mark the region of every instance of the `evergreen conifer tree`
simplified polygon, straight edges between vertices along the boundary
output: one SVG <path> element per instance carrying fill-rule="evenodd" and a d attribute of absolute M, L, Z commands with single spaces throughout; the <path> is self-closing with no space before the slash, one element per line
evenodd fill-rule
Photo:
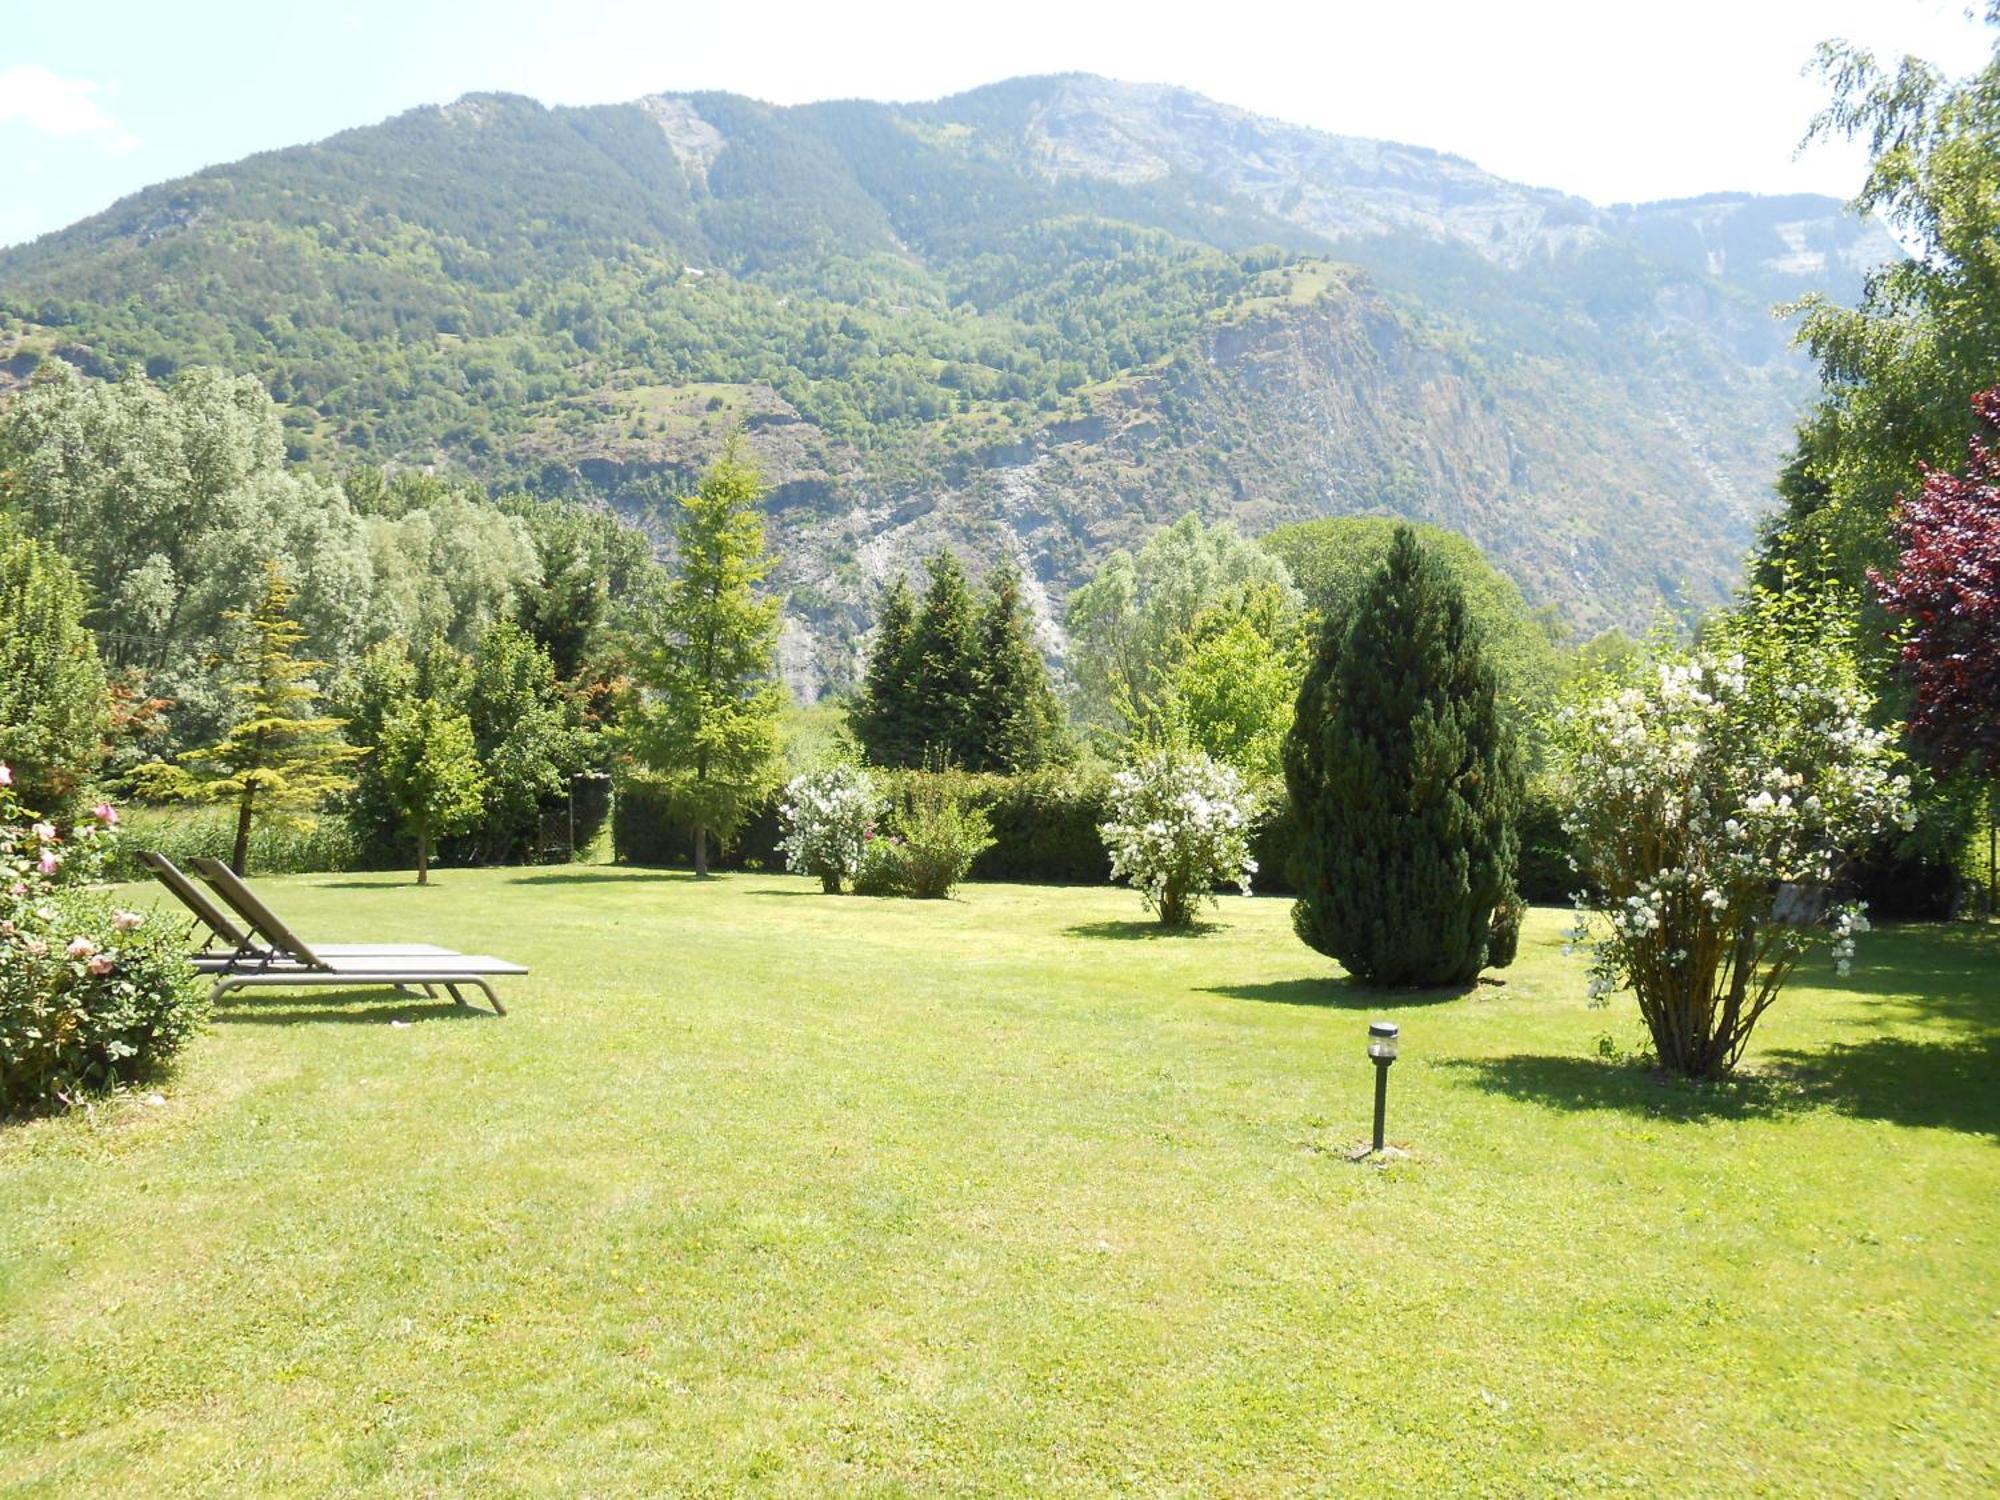
<path fill-rule="evenodd" d="M 910 715 L 910 640 L 916 604 L 906 581 L 898 577 L 884 597 L 875 641 L 871 650 L 862 693 L 850 711 L 850 723 L 867 761 L 878 766 L 901 767 L 917 764 L 921 758 L 922 739 L 913 726 Z"/>
<path fill-rule="evenodd" d="M 912 625 L 909 643 L 909 715 L 919 740 L 915 764 L 922 765 L 927 757 L 940 756 L 954 764 L 964 765 L 978 730 L 977 700 L 980 687 L 977 611 L 964 569 L 954 554 L 946 550 L 927 562 L 930 581 Z"/>
<path fill-rule="evenodd" d="M 775 673 L 780 604 L 757 590 L 772 568 L 758 506 L 763 489 L 756 471 L 742 456 L 740 438 L 734 434 L 694 495 L 684 498 L 677 535 L 679 571 L 641 625 L 636 673 L 649 695 L 635 717 L 630 741 L 639 760 L 665 779 L 694 836 L 695 872 L 706 877 L 710 837 L 730 839 L 752 803 L 776 783 L 781 766 L 780 716 L 785 696 Z"/>
<path fill-rule="evenodd" d="M 1034 640 L 1032 618 L 1023 599 L 1020 578 L 1012 568 L 996 569 L 986 580 L 978 627 L 978 680 L 972 739 L 961 762 L 970 769 L 1019 772 L 1062 761 L 1066 752 L 1065 720 L 1043 657 Z"/>
<path fill-rule="evenodd" d="M 1287 781 L 1300 826 L 1298 936 L 1367 982 L 1393 986 L 1469 983 L 1485 961 L 1494 912 L 1511 895 L 1518 844 L 1514 825 L 1523 786 L 1514 737 L 1499 708 L 1495 676 L 1456 582 L 1407 527 L 1399 527 L 1384 563 L 1344 620 L 1330 621 L 1302 689 L 1284 756 Z"/>
<path fill-rule="evenodd" d="M 341 720 L 319 713 L 319 690 L 314 677 L 326 664 L 298 656 L 307 634 L 292 613 L 296 593 L 279 562 L 267 562 L 262 597 L 253 612 L 233 612 L 225 617 L 244 631 L 231 660 L 231 692 L 237 704 L 236 719 L 221 742 L 184 755 L 181 766 L 148 765 L 136 777 L 147 792 L 235 802 L 238 817 L 230 867 L 245 875 L 249 840 L 254 818 L 274 812 L 306 812 L 353 784 L 345 768 L 366 751 L 346 745 L 340 736 Z"/>

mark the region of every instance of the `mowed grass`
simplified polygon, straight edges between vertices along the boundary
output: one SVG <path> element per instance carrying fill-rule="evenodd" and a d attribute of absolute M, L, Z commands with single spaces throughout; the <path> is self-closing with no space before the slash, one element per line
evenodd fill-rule
<path fill-rule="evenodd" d="M 29 1494 L 1312 1493 L 1980 1494 L 2000 1483 L 1999 934 L 1926 928 L 1871 935 L 1851 981 L 1818 970 L 1768 1018 L 1750 1083 L 1688 1090 L 1598 1055 L 1598 1036 L 1636 1040 L 1631 1004 L 1591 1011 L 1557 911 L 1536 911 L 1508 982 L 1441 999 L 1357 992 L 1292 937 L 1282 899 L 1229 899 L 1201 937 L 1156 937 L 1129 891 L 977 886 L 950 904 L 833 899 L 788 876 L 689 877 L 613 869 L 445 872 L 428 892 L 384 876 L 272 880 L 280 910 L 324 940 L 433 939 L 531 962 L 503 1020 L 389 995 L 269 994 L 226 1005 L 164 1097 L 0 1129 L 0 1487 Z M 1365 1021 L 1387 1014 L 1404 1026 L 1389 1132 L 1411 1155 L 1385 1168 L 1346 1159 L 1369 1125 Z"/>

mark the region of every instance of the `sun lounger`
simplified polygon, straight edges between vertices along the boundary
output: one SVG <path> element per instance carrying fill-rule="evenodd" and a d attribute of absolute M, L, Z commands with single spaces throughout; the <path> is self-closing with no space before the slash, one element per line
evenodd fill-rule
<path fill-rule="evenodd" d="M 467 955 L 441 949 L 424 952 L 369 951 L 339 954 L 307 944 L 222 862 L 204 856 L 193 861 L 196 871 L 279 958 L 268 964 L 218 970 L 211 992 L 212 1001 L 241 988 L 331 985 L 350 987 L 443 988 L 457 1004 L 466 1004 L 460 986 L 479 989 L 497 1015 L 506 1013 L 490 982 L 495 977 L 526 975 L 527 967 L 488 955 Z"/>
<path fill-rule="evenodd" d="M 203 890 L 165 856 L 155 851 L 139 851 L 138 857 L 173 896 L 189 911 L 206 934 L 202 947 L 190 956 L 198 969 L 211 973 L 229 969 L 264 968 L 295 961 L 295 956 L 269 948 L 230 918 Z M 327 958 L 395 954 L 447 955 L 454 950 L 424 944 L 346 945 L 317 944 L 313 952 Z M 227 952 L 215 949 L 217 943 L 225 945 Z"/>

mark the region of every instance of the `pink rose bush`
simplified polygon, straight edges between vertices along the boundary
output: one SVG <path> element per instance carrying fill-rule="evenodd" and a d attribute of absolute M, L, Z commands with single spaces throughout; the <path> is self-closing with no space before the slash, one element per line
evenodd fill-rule
<path fill-rule="evenodd" d="M 206 1000 L 176 925 L 116 907 L 92 886 L 113 851 L 119 817 L 108 802 L 68 831 L 23 810 L 15 799 L 13 769 L 0 762 L 0 1116 L 70 1106 L 88 1093 L 151 1076 L 173 1057 L 201 1025 Z"/>

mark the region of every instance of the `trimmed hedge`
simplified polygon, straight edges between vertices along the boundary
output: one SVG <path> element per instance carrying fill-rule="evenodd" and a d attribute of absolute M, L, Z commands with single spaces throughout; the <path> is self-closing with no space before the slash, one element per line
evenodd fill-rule
<path fill-rule="evenodd" d="M 664 867 L 692 867 L 693 840 L 691 827 L 671 817 L 666 788 L 645 776 L 634 774 L 619 778 L 612 800 L 611 821 L 614 857 L 619 863 Z M 786 862 L 777 845 L 781 832 L 778 814 L 779 796 L 775 794 L 753 811 L 733 841 L 719 850 L 712 842 L 708 862 L 714 870 L 783 870 Z"/>
<path fill-rule="evenodd" d="M 1097 829 L 1105 815 L 1110 776 L 1099 769 L 1059 769 L 1015 776 L 954 772 L 973 806 L 988 817 L 995 841 L 973 864 L 970 879 L 1038 884 L 1104 884 L 1110 881 L 1110 856 Z M 619 782 L 612 815 L 614 855 L 621 863 L 680 868 L 692 866 L 692 835 L 668 819 L 664 794 L 658 786 L 636 775 Z M 1531 903 L 1566 904 L 1578 878 L 1568 867 L 1569 847 L 1561 829 L 1561 811 L 1531 786 L 1523 809 L 1519 893 Z M 1292 866 L 1299 835 L 1282 790 L 1252 836 L 1252 852 L 1259 866 L 1252 888 L 1258 894 L 1285 895 L 1297 890 Z M 711 849 L 712 869 L 783 871 L 778 807 L 782 795 L 776 793 L 754 811 L 732 845 L 718 857 Z M 874 769 L 870 772 L 886 800 L 898 797 L 914 771 Z"/>

